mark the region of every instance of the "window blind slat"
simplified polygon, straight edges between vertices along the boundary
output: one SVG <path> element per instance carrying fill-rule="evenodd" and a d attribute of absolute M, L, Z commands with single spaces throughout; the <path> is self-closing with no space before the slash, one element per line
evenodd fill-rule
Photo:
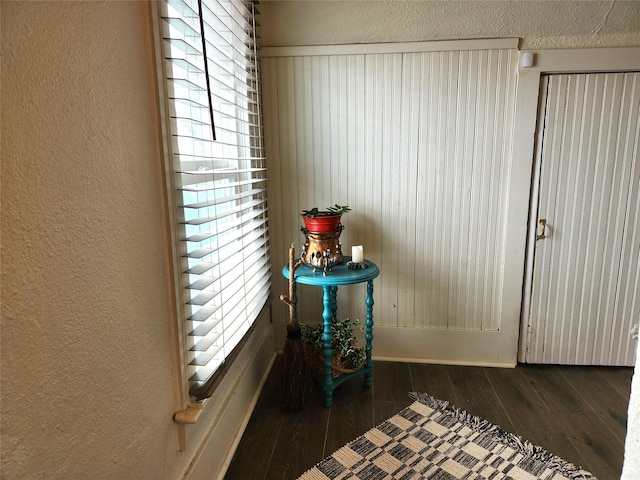
<path fill-rule="evenodd" d="M 262 187 L 259 185 L 266 185 L 266 178 L 264 177 L 253 176 L 245 180 L 240 180 L 236 181 L 229 178 L 229 182 L 224 185 L 225 188 L 232 188 L 248 192 L 253 191 L 263 193 L 266 191 L 266 187 Z M 195 194 L 199 194 L 208 196 L 213 195 L 214 191 L 222 187 L 219 185 L 210 185 L 209 188 L 201 188 L 197 190 L 194 190 L 190 187 L 184 189 Z M 180 206 L 184 208 L 194 208 L 192 203 L 182 203 Z M 224 198 L 231 198 L 234 196 L 231 195 Z M 227 203 L 218 201 L 218 203 Z M 256 193 L 253 195 L 257 195 L 260 193 Z"/>
<path fill-rule="evenodd" d="M 197 275 L 201 275 L 215 267 L 215 265 L 210 263 L 205 262 L 201 262 L 184 271 L 184 273 L 194 274 Z"/>
<path fill-rule="evenodd" d="M 248 214 L 229 225 L 221 226 L 215 231 L 204 231 L 199 234 L 200 237 L 207 237 L 192 248 L 185 254 L 185 258 L 201 258 L 213 251 L 222 250 L 228 244 L 236 240 L 246 237 L 245 241 L 248 240 L 247 228 L 254 228 L 261 231 L 262 225 L 268 223 L 268 217 L 257 211 L 252 214 Z M 201 250 L 208 250 L 209 253 L 202 254 Z M 238 224 L 243 224 L 240 229 Z M 200 254 L 196 256 L 196 251 Z"/>
<path fill-rule="evenodd" d="M 219 259 L 229 255 L 235 251 L 239 251 L 239 246 L 243 243 L 247 243 L 246 249 L 251 247 L 249 242 L 256 241 L 261 236 L 266 236 L 266 227 L 261 227 L 258 221 L 253 224 L 258 225 L 258 229 L 251 236 L 245 235 L 243 238 L 242 233 L 231 233 L 223 239 L 212 238 L 211 242 L 193 250 L 185 254 L 186 258 L 191 259 L 204 259 L 203 262 L 219 263 Z M 264 218 L 262 224 L 266 225 L 268 219 Z"/>
<path fill-rule="evenodd" d="M 209 318 L 206 322 L 200 323 L 191 330 L 188 335 L 195 337 L 204 337 L 208 335 L 212 330 L 219 326 L 222 322 L 222 318 Z"/>
<path fill-rule="evenodd" d="M 215 198 L 215 192 L 208 193 L 204 192 L 197 198 L 205 198 L 205 200 L 193 203 L 180 205 L 186 209 L 188 208 L 193 209 L 202 208 L 218 204 L 224 204 L 230 201 L 235 201 L 251 197 L 262 195 L 266 195 L 266 179 L 262 178 L 253 178 L 250 180 L 232 183 L 234 187 L 239 187 L 240 192 L 234 195 L 230 195 L 219 199 Z M 241 190 L 242 187 L 247 188 L 247 190 Z M 262 187 L 255 187 L 258 185 L 262 185 Z M 231 185 L 230 183 L 227 187 Z"/>
<path fill-rule="evenodd" d="M 241 54 L 247 49 L 247 45 L 252 46 L 254 42 L 252 35 L 247 31 L 253 31 L 253 28 L 246 28 L 249 18 L 242 15 L 229 15 L 230 13 L 235 11 L 231 8 L 224 8 L 222 1 L 217 4 L 223 7 L 213 11 L 208 5 L 203 9 L 205 30 L 211 40 L 218 40 L 219 44 L 225 48 L 220 50 L 223 54 L 235 59 L 237 63 L 243 62 L 244 56 L 234 56 L 234 52 Z M 231 7 L 231 3 L 226 5 Z M 250 11 L 246 14 L 250 16 Z"/>
<path fill-rule="evenodd" d="M 236 207 L 223 210 L 218 214 L 213 214 L 209 216 L 202 216 L 189 219 L 185 219 L 184 223 L 188 225 L 202 225 L 208 223 L 217 222 L 228 216 L 235 215 L 238 213 L 248 209 L 255 209 L 255 207 L 263 205 L 266 206 L 266 199 L 257 199 L 250 202 L 241 204 Z M 242 217 L 234 221 L 229 221 L 225 229 L 217 228 L 215 231 L 219 233 L 229 229 L 230 228 L 238 226 Z M 266 209 L 261 210 L 265 211 Z"/>
<path fill-rule="evenodd" d="M 195 356 L 193 360 L 190 363 L 190 365 L 197 366 L 201 366 L 206 367 L 222 347 L 218 347 L 218 348 L 207 351 Z"/>
<path fill-rule="evenodd" d="M 182 171 L 178 170 L 176 173 L 192 175 L 197 176 L 204 177 L 208 175 L 217 178 L 223 178 L 237 175 L 247 173 L 257 173 L 266 172 L 266 168 L 261 168 L 253 167 L 255 168 L 233 169 L 208 169 L 186 171 Z"/>
<path fill-rule="evenodd" d="M 186 205 L 183 206 L 183 208 L 188 209 L 201 209 L 227 203 L 228 202 L 237 202 L 242 201 L 247 199 L 245 198 L 252 198 L 259 195 L 266 195 L 266 188 L 261 189 L 252 189 L 244 193 L 240 193 L 234 196 L 224 197 L 225 201 L 220 201 L 214 198 L 210 198 L 199 202 Z"/>
<path fill-rule="evenodd" d="M 181 162 L 191 162 L 207 160 L 215 160 L 219 161 L 223 160 L 231 162 L 250 162 L 253 164 L 264 162 L 267 159 L 263 156 L 244 156 L 224 157 L 197 155 L 181 154 Z M 263 149 L 257 149 L 260 151 Z"/>
<path fill-rule="evenodd" d="M 199 306 L 205 305 L 216 296 L 216 292 L 206 292 L 200 294 L 186 302 L 190 305 L 201 305 Z"/>
<path fill-rule="evenodd" d="M 218 333 L 202 338 L 202 340 L 198 341 L 195 345 L 190 348 L 191 351 L 199 351 L 203 352 L 208 350 L 222 337 L 222 333 Z"/>
<path fill-rule="evenodd" d="M 174 173 L 176 189 L 175 193 L 181 241 L 186 343 L 192 395 L 201 400 L 210 394 L 218 374 L 225 369 L 225 359 L 232 358 L 234 349 L 246 334 L 269 297 L 270 275 L 265 156 L 262 125 L 260 83 L 255 41 L 255 3 L 250 1 L 230 0 L 165 0 L 162 9 L 161 45 L 163 50 Z M 212 128 L 212 119 L 215 123 L 215 135 Z"/>
<path fill-rule="evenodd" d="M 227 285 L 231 282 L 235 281 L 235 279 L 229 279 L 230 273 L 234 271 L 234 269 L 243 264 L 243 259 L 241 256 L 229 257 L 223 255 L 220 264 L 221 271 L 220 275 L 222 279 L 227 275 Z M 243 253 L 247 256 L 259 250 L 264 248 L 264 245 L 259 242 L 255 242 L 254 244 L 249 245 L 245 248 Z M 225 292 L 226 285 L 225 288 L 221 289 L 221 292 Z"/>
<path fill-rule="evenodd" d="M 201 322 L 205 321 L 211 317 L 215 312 L 219 310 L 220 306 L 218 305 L 212 305 L 214 306 L 209 306 L 201 308 L 193 313 L 193 314 L 187 317 L 187 320 Z"/>
<path fill-rule="evenodd" d="M 213 277 L 206 277 L 204 278 L 200 278 L 186 286 L 185 288 L 193 290 L 203 290 L 215 282 L 216 279 Z"/>
<path fill-rule="evenodd" d="M 192 384 L 199 385 L 203 384 L 210 380 L 215 373 L 223 366 L 223 361 L 217 360 L 219 361 L 210 361 L 207 365 L 195 370 L 193 374 L 189 379 Z"/>

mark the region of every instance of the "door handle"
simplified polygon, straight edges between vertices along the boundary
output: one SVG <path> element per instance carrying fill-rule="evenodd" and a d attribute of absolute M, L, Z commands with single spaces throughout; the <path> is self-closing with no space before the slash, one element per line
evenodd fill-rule
<path fill-rule="evenodd" d="M 536 240 L 541 240 L 546 238 L 546 230 L 547 220 L 545 219 L 540 219 L 538 222 L 538 227 L 536 236 Z"/>

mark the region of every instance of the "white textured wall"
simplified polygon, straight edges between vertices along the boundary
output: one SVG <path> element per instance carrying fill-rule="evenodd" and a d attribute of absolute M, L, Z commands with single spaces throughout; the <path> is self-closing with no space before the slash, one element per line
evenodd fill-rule
<path fill-rule="evenodd" d="M 453 0 L 319 1 L 313 0 L 291 1 L 270 0 L 260 5 L 260 33 L 262 46 L 312 45 L 447 40 L 490 38 L 522 38 L 521 48 L 530 49 L 559 48 L 587 48 L 640 45 L 640 2 L 621 0 L 606 1 L 496 0 Z"/>
<path fill-rule="evenodd" d="M 2 2 L 2 209 L 2 480 L 47 479 L 179 479 L 189 463 L 188 455 L 179 453 L 177 426 L 172 420 L 174 409 L 169 276 L 163 208 L 162 175 L 149 8 L 146 2 Z"/>
<path fill-rule="evenodd" d="M 206 406 L 196 425 L 180 426 L 173 421 L 174 412 L 184 407 L 178 386 L 175 311 L 165 207 L 161 133 L 155 78 L 152 14 L 156 4 L 144 1 L 128 2 L 24 2 L 1 2 L 2 155 L 1 198 L 2 239 L 1 268 L 2 303 L 1 358 L 1 480 L 137 479 L 142 480 L 212 479 L 223 472 L 275 352 L 268 311 Z"/>

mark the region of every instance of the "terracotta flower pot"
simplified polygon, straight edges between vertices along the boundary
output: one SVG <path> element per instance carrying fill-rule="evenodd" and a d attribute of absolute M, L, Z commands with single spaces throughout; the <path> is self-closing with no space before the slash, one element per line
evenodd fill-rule
<path fill-rule="evenodd" d="M 307 230 L 312 233 L 323 233 L 336 232 L 341 230 L 341 214 L 337 215 L 321 215 L 310 218 L 303 215 L 302 218 Z"/>

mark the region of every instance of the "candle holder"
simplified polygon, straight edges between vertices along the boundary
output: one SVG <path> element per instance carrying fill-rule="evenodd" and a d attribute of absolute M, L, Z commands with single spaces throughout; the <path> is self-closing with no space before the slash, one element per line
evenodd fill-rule
<path fill-rule="evenodd" d="M 356 270 L 357 269 L 364 269 L 369 268 L 369 265 L 365 262 L 354 262 L 351 261 L 347 262 L 347 268 Z"/>

